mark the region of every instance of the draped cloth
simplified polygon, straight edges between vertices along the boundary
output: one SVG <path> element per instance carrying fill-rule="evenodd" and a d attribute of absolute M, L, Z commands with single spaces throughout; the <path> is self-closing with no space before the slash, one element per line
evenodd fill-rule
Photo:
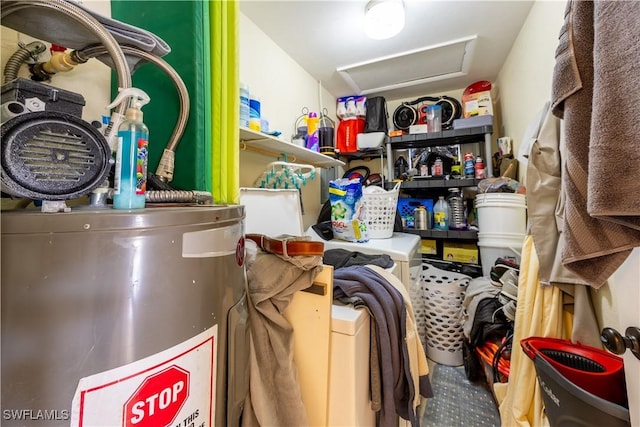
<path fill-rule="evenodd" d="M 415 317 L 409 295 L 400 279 L 380 267 L 374 265 L 360 266 L 356 265 L 339 269 L 334 272 L 334 299 L 347 298 L 360 301 L 368 309 L 372 316 L 372 329 L 376 331 L 372 338 L 372 356 L 376 356 L 371 365 L 372 375 L 372 393 L 375 397 L 373 387 L 376 382 L 374 378 L 378 377 L 380 384 L 380 402 L 376 425 L 382 427 L 393 427 L 398 425 L 397 415 L 411 422 L 411 426 L 419 426 L 424 409 L 424 398 L 433 397 L 433 392 L 428 376 L 428 366 L 426 356 L 418 335 Z"/>
<path fill-rule="evenodd" d="M 239 58 L 238 24 L 239 6 L 237 1 L 216 1 L 209 2 L 210 12 L 210 55 L 211 81 L 202 84 L 211 91 L 210 127 L 211 147 L 205 154 L 211 157 L 211 171 L 208 170 L 214 202 L 220 204 L 239 204 L 239 126 Z"/>
<path fill-rule="evenodd" d="M 291 302 L 295 292 L 308 288 L 322 268 L 322 256 L 299 256 L 287 258 L 261 251 L 253 241 L 246 239 L 246 254 L 249 320 L 251 325 L 250 380 L 249 392 L 246 398 L 242 423 L 243 427 L 265 426 L 296 427 L 308 425 L 306 412 L 302 399 L 296 367 L 293 360 L 293 327 L 284 316 L 284 312 Z"/>
<path fill-rule="evenodd" d="M 637 124 L 640 119 L 640 82 L 637 78 L 640 53 L 640 16 L 637 3 L 624 1 L 569 1 L 567 7 L 556 53 L 552 90 L 552 113 L 565 120 L 567 158 L 563 184 L 566 196 L 564 228 L 565 239 L 562 254 L 562 263 L 594 288 L 600 288 L 630 254 L 632 248 L 640 245 L 640 198 L 634 196 L 640 176 L 640 141 L 637 137 Z"/>
<path fill-rule="evenodd" d="M 494 384 L 494 390 L 498 398 L 502 426 L 544 427 L 549 425 L 543 409 L 543 402 L 534 365 L 522 350 L 519 344 L 521 339 L 532 336 L 564 338 L 569 339 L 571 335 L 571 318 L 563 309 L 563 293 L 558 287 L 540 285 L 538 278 L 539 266 L 538 259 L 532 237 L 528 235 L 525 239 L 522 251 L 518 290 L 518 294 L 509 379 L 508 384 L 500 383 Z"/>

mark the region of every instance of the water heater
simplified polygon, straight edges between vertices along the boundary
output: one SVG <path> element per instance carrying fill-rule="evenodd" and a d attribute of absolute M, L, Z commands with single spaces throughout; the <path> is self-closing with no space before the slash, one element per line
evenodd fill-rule
<path fill-rule="evenodd" d="M 244 208 L 240 206 L 155 207 L 129 211 L 81 208 L 65 213 L 42 213 L 36 209 L 1 212 L 1 410 L 3 426 L 239 426 L 244 401 L 248 388 L 248 338 L 243 235 Z"/>

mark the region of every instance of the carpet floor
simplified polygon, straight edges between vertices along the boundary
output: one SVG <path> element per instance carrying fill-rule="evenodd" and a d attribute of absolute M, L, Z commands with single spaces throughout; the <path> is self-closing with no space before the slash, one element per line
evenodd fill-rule
<path fill-rule="evenodd" d="M 420 427 L 497 427 L 501 425 L 499 412 L 489 386 L 484 382 L 473 383 L 468 380 L 463 366 L 458 367 L 436 364 L 430 377 L 431 382 L 434 392 L 434 397 L 428 400 L 424 416 Z"/>

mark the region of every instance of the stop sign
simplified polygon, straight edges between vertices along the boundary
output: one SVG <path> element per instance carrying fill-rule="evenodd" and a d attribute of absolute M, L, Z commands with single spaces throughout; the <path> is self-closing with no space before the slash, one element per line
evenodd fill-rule
<path fill-rule="evenodd" d="M 177 366 L 173 365 L 146 378 L 126 402 L 123 409 L 123 427 L 165 427 L 171 425 L 189 395 L 189 372 Z"/>

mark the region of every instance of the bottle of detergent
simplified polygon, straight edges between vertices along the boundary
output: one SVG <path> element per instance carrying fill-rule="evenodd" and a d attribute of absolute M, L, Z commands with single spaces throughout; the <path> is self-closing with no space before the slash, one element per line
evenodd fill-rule
<path fill-rule="evenodd" d="M 107 107 L 112 108 L 129 98 L 129 104 L 125 114 L 125 118 L 118 129 L 118 140 L 116 152 L 116 163 L 114 185 L 113 208 L 118 209 L 140 209 L 145 207 L 145 197 L 147 172 L 149 132 L 147 127 L 143 122 L 143 115 L 141 108 L 150 101 L 149 96 L 142 90 L 134 88 L 121 89 L 114 102 Z"/>
<path fill-rule="evenodd" d="M 316 152 L 320 152 L 319 145 L 319 136 L 318 134 L 319 118 L 315 112 L 309 112 L 307 122 L 307 129 L 308 135 L 307 139 L 306 148 Z"/>
<path fill-rule="evenodd" d="M 438 230 L 445 231 L 449 229 L 449 223 L 448 225 L 449 217 L 449 209 L 448 204 L 445 200 L 444 196 L 439 196 L 438 200 L 434 206 L 434 220 L 433 229 Z"/>

